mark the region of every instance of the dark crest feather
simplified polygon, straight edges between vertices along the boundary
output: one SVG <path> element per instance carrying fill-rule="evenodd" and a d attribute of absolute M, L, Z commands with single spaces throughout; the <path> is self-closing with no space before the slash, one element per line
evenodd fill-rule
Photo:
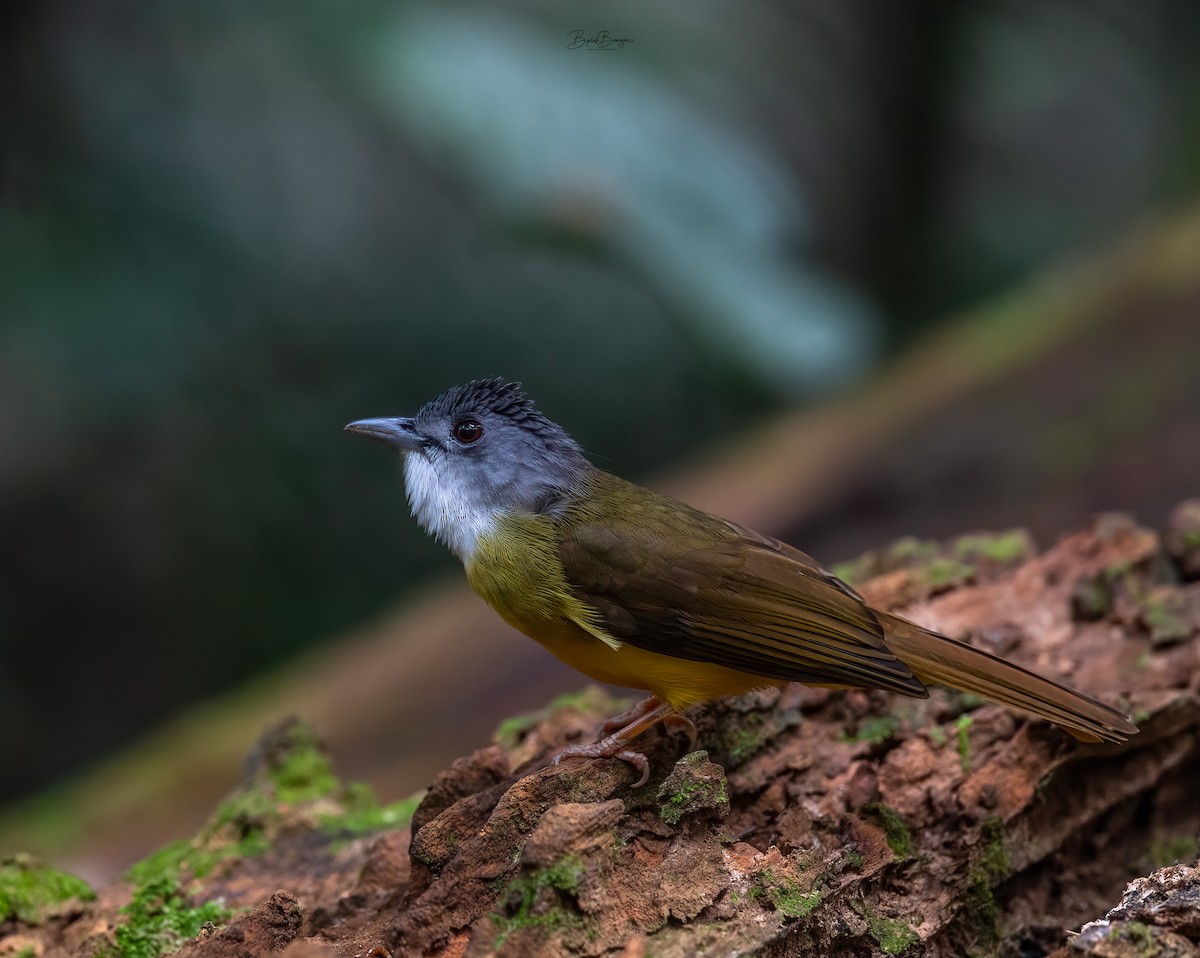
<path fill-rule="evenodd" d="M 462 415 L 490 413 L 501 416 L 522 427 L 530 433 L 562 444 L 562 451 L 577 451 L 578 447 L 562 427 L 547 418 L 524 393 L 520 383 L 508 381 L 500 377 L 475 380 L 450 388 L 421 408 L 418 418 L 443 416 L 452 419 Z"/>
<path fill-rule="evenodd" d="M 520 382 L 506 382 L 501 376 L 485 379 L 477 379 L 448 389 L 423 407 L 421 414 L 450 416 L 469 413 L 495 413 L 519 422 L 532 417 L 545 419 L 533 402 L 524 395 Z"/>

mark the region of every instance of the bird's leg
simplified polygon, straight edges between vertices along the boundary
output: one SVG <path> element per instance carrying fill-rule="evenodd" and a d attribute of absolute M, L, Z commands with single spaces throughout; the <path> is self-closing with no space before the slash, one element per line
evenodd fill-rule
<path fill-rule="evenodd" d="M 662 700 L 654 694 L 639 701 L 623 712 L 601 723 L 600 727 L 601 735 L 606 736 L 618 731 L 630 723 L 648 713 L 662 704 Z M 669 732 L 684 731 L 688 737 L 689 751 L 694 750 L 697 740 L 697 731 L 694 723 L 682 714 L 672 711 L 663 717 L 662 721 L 665 729 Z"/>
<path fill-rule="evenodd" d="M 607 736 L 618 731 L 662 704 L 662 700 L 654 694 L 637 702 L 622 712 L 602 722 L 600 726 L 601 736 Z"/>
<path fill-rule="evenodd" d="M 643 753 L 631 750 L 626 747 L 638 736 L 658 722 L 676 714 L 669 704 L 659 702 L 640 714 L 626 725 L 593 744 L 568 746 L 553 757 L 553 764 L 559 764 L 563 759 L 582 758 L 616 757 L 626 762 L 642 773 L 633 787 L 639 787 L 647 781 L 650 773 L 649 762 Z M 691 723 L 679 716 L 684 722 Z"/>

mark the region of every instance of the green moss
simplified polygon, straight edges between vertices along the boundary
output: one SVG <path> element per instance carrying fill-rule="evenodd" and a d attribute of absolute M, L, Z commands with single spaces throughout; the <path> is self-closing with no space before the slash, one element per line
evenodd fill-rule
<path fill-rule="evenodd" d="M 504 749 L 510 750 L 516 747 L 528 731 L 540 721 L 540 717 L 533 713 L 509 717 L 501 720 L 492 735 L 493 740 Z"/>
<path fill-rule="evenodd" d="M 890 544 L 886 551 L 889 567 L 894 568 L 921 564 L 936 556 L 938 549 L 938 544 L 932 541 L 918 539 L 914 537 L 904 537 Z"/>
<path fill-rule="evenodd" d="M 884 953 L 890 955 L 899 955 L 919 943 L 919 937 L 909 925 L 901 920 L 882 917 L 875 914 L 864 900 L 852 905 L 867 921 L 868 931 Z"/>
<path fill-rule="evenodd" d="M 789 917 L 796 918 L 802 918 L 806 917 L 815 910 L 823 899 L 824 893 L 820 891 L 804 892 L 794 883 L 790 883 L 777 890 L 775 894 L 771 896 L 773 903 L 778 911 Z"/>
<path fill-rule="evenodd" d="M 508 884 L 501 897 L 512 914 L 492 913 L 491 918 L 500 930 L 493 946 L 498 950 L 512 932 L 529 928 L 553 929 L 568 925 L 579 926 L 583 920 L 574 907 L 567 904 L 577 899 L 579 883 L 584 873 L 583 863 L 577 856 L 568 855 L 549 867 L 515 879 Z M 554 893 L 555 903 L 544 910 L 535 910 L 538 901 L 548 889 Z"/>
<path fill-rule="evenodd" d="M 1007 532 L 989 535 L 984 534 L 963 536 L 957 539 L 954 544 L 955 555 L 961 559 L 968 560 L 974 557 L 982 557 L 998 563 L 1014 563 L 1028 558 L 1033 552 L 1032 544 L 1027 531 L 1020 529 L 1016 529 Z"/>
<path fill-rule="evenodd" d="M 761 751 L 764 747 L 786 729 L 801 722 L 801 713 L 796 708 L 783 711 L 750 712 L 742 716 L 738 722 L 719 729 L 719 758 L 726 767 L 739 764 Z"/>
<path fill-rule="evenodd" d="M 577 856 L 568 855 L 549 868 L 543 870 L 540 874 L 540 884 L 570 893 L 574 898 L 577 896 L 579 883 L 584 871 L 582 862 Z"/>
<path fill-rule="evenodd" d="M 415 849 L 409 853 L 413 859 L 421 864 L 431 868 L 435 867 L 436 859 L 430 851 Z"/>
<path fill-rule="evenodd" d="M 136 888 L 131 903 L 121 910 L 123 920 L 114 931 L 114 939 L 121 958 L 153 958 L 176 951 L 189 939 L 194 938 L 206 923 L 224 923 L 233 913 L 218 902 L 208 901 L 197 907 L 187 907 L 175 881 L 164 877 Z"/>
<path fill-rule="evenodd" d="M 876 817 L 882 825 L 887 843 L 898 860 L 903 860 L 912 856 L 915 848 L 911 832 L 901 816 L 893 809 L 881 802 L 873 802 L 863 807 L 864 811 Z"/>
<path fill-rule="evenodd" d="M 720 730 L 720 741 L 730 761 L 734 764 L 740 763 L 759 752 L 771 738 L 772 728 L 759 713 L 751 713 L 735 724 L 726 727 Z"/>
<path fill-rule="evenodd" d="M 1085 621 L 1099 621 L 1112 610 L 1114 598 L 1112 585 L 1109 579 L 1102 575 L 1083 577 L 1077 582 L 1072 592 L 1071 599 L 1073 612 L 1076 617 Z"/>
<path fill-rule="evenodd" d="M 1147 597 L 1141 611 L 1141 618 L 1150 632 L 1151 644 L 1162 645 L 1186 641 L 1193 633 L 1194 627 L 1187 614 L 1186 603 L 1182 594 L 1171 590 L 1161 590 Z"/>
<path fill-rule="evenodd" d="M 1103 569 L 1102 574 L 1108 581 L 1114 582 L 1124 577 L 1132 571 L 1134 564 L 1132 558 L 1123 558 Z"/>
<path fill-rule="evenodd" d="M 680 760 L 659 789 L 657 795 L 661 805 L 659 811 L 660 819 L 669 825 L 676 825 L 686 814 L 707 809 L 715 810 L 722 815 L 728 812 L 728 802 L 727 782 L 721 770 L 710 763 L 708 752 L 703 749 L 689 754 Z"/>
<path fill-rule="evenodd" d="M 843 733 L 843 740 L 851 742 L 865 742 L 875 745 L 879 745 L 893 737 L 900 724 L 899 719 L 892 715 L 868 717 L 859 723 L 857 732 L 853 736 Z"/>
<path fill-rule="evenodd" d="M 854 849 L 850 849 L 845 853 L 844 858 L 847 865 L 852 868 L 857 870 L 862 868 L 863 860 L 861 853 Z"/>
<path fill-rule="evenodd" d="M 994 945 L 1000 941 L 999 920 L 999 911 L 989 882 L 981 871 L 971 871 L 968 876 L 967 884 L 962 897 L 962 906 L 959 912 L 959 918 L 972 929 L 979 942 L 985 946 Z"/>
<path fill-rule="evenodd" d="M 333 772 L 327 755 L 314 745 L 310 744 L 297 749 L 289 754 L 285 761 L 270 771 L 269 777 L 275 788 L 275 798 L 286 806 L 299 804 L 329 795 L 337 789 L 340 783 Z"/>
<path fill-rule="evenodd" d="M 962 771 L 965 775 L 970 772 L 972 765 L 970 751 L 969 731 L 973 723 L 972 717 L 968 714 L 962 714 L 955 721 L 956 735 L 956 745 Z"/>
<path fill-rule="evenodd" d="M 314 729 L 308 723 L 292 717 L 266 733 L 256 749 L 256 763 L 253 773 L 238 792 L 226 804 L 225 818 L 254 818 L 280 806 L 297 806 L 331 795 L 340 788 L 341 783 L 334 774 L 326 751 Z"/>
<path fill-rule="evenodd" d="M 977 861 L 978 867 L 982 868 L 990 881 L 994 883 L 1004 879 L 1010 873 L 1011 865 L 1003 843 L 1003 822 L 998 816 L 990 816 L 984 821 L 981 832 L 981 852 Z"/>
<path fill-rule="evenodd" d="M 790 918 L 805 918 L 815 910 L 824 898 L 824 892 L 819 890 L 805 890 L 796 880 L 786 877 L 777 877 L 768 869 L 760 873 L 756 880 L 761 894 L 766 896 L 776 911 Z"/>
<path fill-rule="evenodd" d="M 238 837 L 223 837 L 210 825 L 191 839 L 178 840 L 165 846 L 131 867 L 125 877 L 136 886 L 155 884 L 164 880 L 179 881 L 185 873 L 197 879 L 206 877 L 222 862 L 237 858 L 253 857 L 263 853 L 271 845 L 261 825 L 251 827 Z"/>
<path fill-rule="evenodd" d="M 254 772 L 242 794 L 268 789 L 275 801 L 287 805 L 297 805 L 329 795 L 339 787 L 339 781 L 333 773 L 327 753 L 316 731 L 306 721 L 291 717 L 265 733 L 254 754 L 255 765 Z"/>
<path fill-rule="evenodd" d="M 15 954 L 14 958 L 36 958 L 37 953 L 35 947 L 32 945 L 27 945 L 21 949 Z"/>
<path fill-rule="evenodd" d="M 270 848 L 278 832 L 297 823 L 333 833 L 354 835 L 402 825 L 409 821 L 421 796 L 381 807 L 368 785 L 358 783 L 343 786 L 335 775 L 314 731 L 302 722 L 291 720 L 268 733 L 260 745 L 254 775 L 217 808 L 195 837 L 170 843 L 131 867 L 125 875 L 134 886 L 134 898 L 115 934 L 120 954 L 126 958 L 160 954 L 152 949 L 168 942 L 192 937 L 199 925 L 227 914 L 218 903 L 209 902 L 189 909 L 181 904 L 184 892 L 225 862 L 259 855 Z"/>
<path fill-rule="evenodd" d="M 687 781 L 679 789 L 666 798 L 666 803 L 660 809 L 660 819 L 666 823 L 673 825 L 678 824 L 687 808 L 691 805 L 693 796 L 706 788 L 708 783 L 697 781 Z M 727 801 L 723 786 L 718 801 Z"/>
<path fill-rule="evenodd" d="M 1031 540 L 1022 529 L 993 535 L 964 536 L 945 548 L 936 542 L 908 537 L 896 541 L 882 551 L 869 552 L 855 559 L 835 565 L 834 575 L 853 585 L 887 572 L 908 568 L 930 588 L 938 589 L 973 579 L 978 571 L 972 560 L 985 559 L 992 562 L 1011 564 L 1032 554 Z"/>
<path fill-rule="evenodd" d="M 333 816 L 322 819 L 325 827 L 349 832 L 356 835 L 405 827 L 410 823 L 416 810 L 424 796 L 423 792 L 390 804 L 381 806 L 377 804 L 369 808 L 363 808 L 339 817 Z"/>
<path fill-rule="evenodd" d="M 988 947 L 994 945 L 1000 940 L 999 913 L 992 889 L 1010 873 L 1011 865 L 1003 843 L 1003 822 L 997 817 L 993 816 L 984 821 L 979 848 L 969 869 L 960 917 L 972 927 L 981 943 Z"/>
<path fill-rule="evenodd" d="M 921 573 L 923 580 L 932 588 L 940 588 L 969 581 L 975 577 L 977 570 L 973 565 L 955 559 L 939 557 L 932 560 L 922 568 Z"/>
<path fill-rule="evenodd" d="M 761 734 L 761 726 L 753 727 L 742 726 L 728 730 L 722 737 L 726 752 L 733 763 L 738 764 L 759 751 L 767 741 L 767 737 Z"/>
<path fill-rule="evenodd" d="M 185 889 L 198 887 L 195 883 L 226 861 L 256 856 L 269 848 L 280 831 L 297 823 L 343 835 L 355 835 L 403 825 L 409 821 L 421 797 L 416 796 L 382 807 L 366 784 L 341 785 L 313 729 L 298 720 L 289 720 L 265 735 L 256 755 L 257 766 L 249 780 L 217 808 L 209 820 L 194 837 L 169 844 L 131 867 L 125 875 L 134 886 L 133 897 L 113 935 L 121 958 L 154 958 L 165 951 L 174 951 L 206 923 L 225 921 L 230 914 L 219 902 L 209 901 L 193 907 L 185 906 Z"/>
<path fill-rule="evenodd" d="M 136 887 L 170 881 L 185 885 L 189 879 L 204 878 L 223 862 L 260 855 L 269 848 L 280 830 L 295 822 L 343 837 L 407 825 L 421 797 L 417 795 L 383 807 L 365 783 L 342 784 L 335 775 L 315 733 L 304 723 L 293 719 L 268 733 L 259 749 L 259 766 L 248 781 L 223 802 L 194 837 L 169 844 L 130 868 L 126 876 Z"/>
<path fill-rule="evenodd" d="M 837 563 L 830 570 L 835 577 L 852 586 L 856 586 L 870 578 L 869 567 L 860 558 Z"/>
<path fill-rule="evenodd" d="M 27 924 L 39 924 L 47 907 L 73 898 L 88 901 L 96 896 L 88 884 L 76 876 L 43 866 L 30 855 L 18 855 L 0 862 L 0 923 L 13 917 Z"/>
<path fill-rule="evenodd" d="M 193 839 L 181 839 L 164 846 L 130 867 L 125 876 L 128 880 L 136 885 L 150 884 L 164 878 L 175 879 L 183 869 L 196 873 L 192 859 L 202 857 L 201 851 L 193 845 Z M 205 861 L 198 871 L 201 876 L 210 871 L 212 863 L 205 854 Z"/>
<path fill-rule="evenodd" d="M 358 835 L 407 826 L 424 796 L 423 791 L 385 806 L 380 805 L 372 789 L 366 783 L 356 782 L 345 786 L 339 799 L 344 810 L 340 813 L 321 813 L 318 818 L 321 828 L 328 833 Z"/>
<path fill-rule="evenodd" d="M 181 838 L 152 852 L 141 861 L 131 865 L 125 874 L 126 879 L 136 885 L 144 885 L 164 877 L 173 878 L 183 869 L 191 870 L 190 858 L 199 852 L 192 844 L 192 838 Z"/>
<path fill-rule="evenodd" d="M 551 712 L 571 708 L 589 714 L 594 712 L 605 713 L 630 707 L 634 703 L 629 698 L 612 696 L 596 685 L 589 685 L 575 691 L 563 693 L 552 699 L 546 709 Z"/>
<path fill-rule="evenodd" d="M 975 710 L 988 702 L 984 697 L 976 693 L 963 691 L 955 691 L 952 696 L 953 700 L 953 705 L 957 715 Z"/>
<path fill-rule="evenodd" d="M 919 936 L 908 924 L 899 920 L 870 916 L 868 920 L 868 927 L 870 935 L 879 945 L 882 951 L 890 955 L 900 955 L 919 942 Z"/>
<path fill-rule="evenodd" d="M 579 690 L 559 695 L 542 708 L 502 720 L 493 733 L 493 741 L 508 750 L 515 748 L 530 730 L 558 710 L 571 708 L 585 714 L 596 714 L 600 715 L 617 714 L 632 705 L 632 699 L 613 697 L 598 686 L 590 685 Z"/>
<path fill-rule="evenodd" d="M 945 745 L 947 738 L 945 731 L 939 724 L 931 727 L 926 731 L 932 743 L 939 748 Z"/>
<path fill-rule="evenodd" d="M 593 777 L 576 762 L 569 766 L 579 769 L 574 772 L 563 772 L 559 780 L 559 785 L 569 803 L 586 803 L 595 800 L 595 783 Z M 653 787 L 649 782 L 643 789 Z"/>
<path fill-rule="evenodd" d="M 1125 940 L 1147 953 L 1155 944 L 1155 934 L 1151 927 L 1141 922 L 1134 922 L 1115 923 L 1106 938 L 1111 941 Z"/>
<path fill-rule="evenodd" d="M 1200 843 L 1197 836 L 1180 834 L 1174 835 L 1158 833 L 1153 836 L 1147 851 L 1147 858 L 1151 869 L 1156 869 L 1183 862 L 1190 862 L 1195 859 Z"/>
<path fill-rule="evenodd" d="M 217 807 L 210 819 L 210 824 L 218 828 L 228 825 L 244 830 L 275 814 L 277 810 L 275 798 L 270 790 L 261 788 L 252 788 L 247 790 L 235 792 Z"/>

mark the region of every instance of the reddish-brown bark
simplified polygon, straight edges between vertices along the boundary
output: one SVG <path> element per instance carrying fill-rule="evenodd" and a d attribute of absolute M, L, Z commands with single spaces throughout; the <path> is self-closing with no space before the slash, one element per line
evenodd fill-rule
<path fill-rule="evenodd" d="M 1067 942 L 1067 933 L 1117 904 L 1126 884 L 1174 857 L 1195 858 L 1200 821 L 1200 572 L 1195 505 L 1184 505 L 1163 537 L 1120 516 L 1106 516 L 1037 556 L 967 538 L 947 545 L 939 557 L 902 549 L 867 558 L 862 590 L 872 602 L 993 650 L 1130 709 L 1143 731 L 1122 746 L 1083 746 L 1049 725 L 943 690 L 926 700 L 798 687 L 711 704 L 695 712 L 700 750 L 682 758 L 683 736 L 652 733 L 645 742 L 655 775 L 644 788 L 630 788 L 635 773 L 619 760 L 587 760 L 542 767 L 553 751 L 594 734 L 601 711 L 567 707 L 553 712 L 509 741 L 455 761 L 435 779 L 409 828 L 339 844 L 303 825 L 282 832 L 264 856 L 229 861 L 191 889 L 194 898 L 220 897 L 253 911 L 185 946 L 188 957 L 334 955 L 774 955 L 1194 955 L 1200 934 L 1200 874 L 1183 864 L 1140 880 L 1106 923 Z M 50 956 L 100 951 L 122 898 L 110 890 L 98 903 L 40 929 L 0 929 L 34 935 Z"/>

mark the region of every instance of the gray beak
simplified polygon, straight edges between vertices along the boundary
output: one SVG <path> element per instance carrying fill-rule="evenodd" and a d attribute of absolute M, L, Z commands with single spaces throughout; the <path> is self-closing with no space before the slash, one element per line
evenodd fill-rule
<path fill-rule="evenodd" d="M 354 433 L 385 443 L 402 451 L 418 451 L 424 443 L 414 429 L 415 421 L 411 418 L 376 418 L 355 421 L 346 425 L 343 430 Z"/>

